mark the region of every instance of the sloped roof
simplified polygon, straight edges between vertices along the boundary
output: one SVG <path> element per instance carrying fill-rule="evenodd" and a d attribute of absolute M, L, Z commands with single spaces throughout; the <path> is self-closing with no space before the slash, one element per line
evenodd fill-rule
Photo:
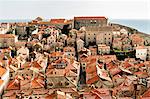
<path fill-rule="evenodd" d="M 43 88 L 45 85 L 44 78 L 34 78 L 31 82 L 31 88 Z"/>
<path fill-rule="evenodd" d="M 20 83 L 19 82 L 17 79 L 13 79 L 15 80 L 10 81 L 7 86 L 6 90 L 19 90 Z"/>
<path fill-rule="evenodd" d="M 13 34 L 0 34 L 0 38 L 15 38 L 15 35 Z"/>
<path fill-rule="evenodd" d="M 4 76 L 3 75 L 6 71 L 6 69 L 0 66 L 0 77 Z"/>

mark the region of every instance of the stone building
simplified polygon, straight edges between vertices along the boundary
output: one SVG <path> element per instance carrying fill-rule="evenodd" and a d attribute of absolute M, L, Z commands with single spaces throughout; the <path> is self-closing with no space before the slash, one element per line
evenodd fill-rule
<path fill-rule="evenodd" d="M 103 45 L 99 44 L 98 47 L 98 54 L 101 54 L 99 55 L 104 54 L 109 54 L 110 52 L 110 46 Z"/>
<path fill-rule="evenodd" d="M 85 38 L 86 44 L 87 47 L 89 44 L 97 43 L 95 44 L 99 45 L 97 44 L 102 44 L 111 45 L 112 43 L 112 34 L 113 36 L 112 32 L 112 28 L 108 26 L 104 26 L 106 27 L 98 27 L 100 28 L 92 27 L 88 27 L 86 30 Z"/>
<path fill-rule="evenodd" d="M 89 17 L 91 16 L 87 17 L 74 17 L 74 28 L 76 29 L 80 29 L 82 27 L 100 27 L 108 25 L 107 24 L 107 18 L 102 16 L 97 16 Z"/>
<path fill-rule="evenodd" d="M 63 56 L 69 59 L 74 58 L 75 58 L 75 49 L 76 48 L 72 47 L 66 46 L 68 47 L 64 47 L 63 50 L 65 55 Z"/>
<path fill-rule="evenodd" d="M 113 49 L 118 50 L 122 50 L 122 43 L 121 38 L 114 38 L 113 41 L 113 45 L 112 43 Z"/>
<path fill-rule="evenodd" d="M 19 35 L 26 35 L 27 34 L 25 26 L 16 26 L 16 34 Z"/>
<path fill-rule="evenodd" d="M 138 58 L 142 60 L 146 60 L 147 54 L 147 48 L 144 48 L 143 46 L 140 46 L 136 47 L 136 58 Z"/>
<path fill-rule="evenodd" d="M 136 34 L 132 34 L 131 36 L 130 34 L 130 38 L 132 41 L 132 46 L 136 47 L 139 46 L 143 46 L 144 44 L 144 40 L 140 35 Z"/>
<path fill-rule="evenodd" d="M 106 27 L 100 28 L 97 35 L 96 36 L 96 42 L 97 46 L 99 44 L 105 44 L 110 46 L 112 43 L 112 36 L 113 36 L 112 32 L 112 28 L 108 26 Z"/>
<path fill-rule="evenodd" d="M 0 34 L 0 48 L 5 48 L 10 46 L 14 46 L 15 42 L 15 35 L 11 34 Z"/>
<path fill-rule="evenodd" d="M 77 51 L 77 52 L 81 51 L 84 47 L 84 41 L 78 38 L 76 39 Z"/>
<path fill-rule="evenodd" d="M 47 40 L 47 44 L 49 44 L 49 45 L 56 42 L 56 37 L 55 37 L 52 35 L 48 37 Z"/>

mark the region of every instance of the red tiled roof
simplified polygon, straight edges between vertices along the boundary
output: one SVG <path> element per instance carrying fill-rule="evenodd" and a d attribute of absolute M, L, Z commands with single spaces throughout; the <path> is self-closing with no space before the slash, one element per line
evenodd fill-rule
<path fill-rule="evenodd" d="M 21 93 L 24 93 L 24 96 L 31 96 L 32 94 L 32 90 L 21 90 Z"/>
<path fill-rule="evenodd" d="M 53 77 L 60 76 L 64 76 L 65 72 L 64 73 L 65 69 L 59 69 L 53 68 L 55 69 L 47 69 L 46 74 L 48 76 L 55 76 Z M 54 74 L 54 72 L 56 73 L 58 74 Z"/>
<path fill-rule="evenodd" d="M 41 69 L 42 67 L 36 62 L 38 61 L 35 61 L 31 63 L 31 66 L 35 68 Z"/>
<path fill-rule="evenodd" d="M 75 70 L 76 69 L 72 64 L 68 64 L 65 68 L 65 69 L 70 70 Z"/>
<path fill-rule="evenodd" d="M 145 66 L 144 63 L 140 63 L 140 64 L 135 65 L 135 67 L 144 67 Z"/>
<path fill-rule="evenodd" d="M 62 56 L 63 54 L 63 52 L 54 52 L 49 55 L 50 56 Z"/>
<path fill-rule="evenodd" d="M 145 98 L 148 99 L 150 98 L 150 88 L 142 95 L 142 99 L 144 98 L 145 99 Z"/>
<path fill-rule="evenodd" d="M 22 68 L 29 68 L 30 66 L 30 62 L 28 62 L 24 63 L 21 67 Z"/>
<path fill-rule="evenodd" d="M 133 66 L 127 62 L 126 61 L 123 67 L 126 68 Z"/>
<path fill-rule="evenodd" d="M 92 84 L 98 81 L 99 79 L 98 75 L 90 79 L 85 83 L 89 84 Z"/>
<path fill-rule="evenodd" d="M 0 79 L 0 87 L 1 85 L 3 82 L 4 81 Z"/>
<path fill-rule="evenodd" d="M 45 89 L 35 89 L 37 90 L 33 90 L 33 94 L 43 94 L 43 95 L 47 94 L 49 90 Z"/>
<path fill-rule="evenodd" d="M 19 90 L 20 83 L 19 82 L 17 79 L 13 79 L 15 80 L 10 81 L 7 86 L 6 90 Z"/>
<path fill-rule="evenodd" d="M 65 76 L 76 76 L 78 75 L 74 72 L 70 70 L 66 70 L 65 72 Z"/>
<path fill-rule="evenodd" d="M 13 34 L 0 34 L 0 38 L 15 38 L 15 35 Z"/>
<path fill-rule="evenodd" d="M 55 24 L 64 23 L 65 19 L 51 19 L 50 22 L 51 24 Z"/>
<path fill-rule="evenodd" d="M 9 90 L 11 91 L 6 91 L 6 94 L 5 92 L 3 96 L 6 97 L 10 97 L 15 94 L 16 94 L 16 90 Z"/>
<path fill-rule="evenodd" d="M 122 71 L 118 68 L 114 68 L 110 70 L 110 73 L 113 75 L 115 75 L 121 72 Z"/>
<path fill-rule="evenodd" d="M 136 72 L 133 74 L 136 75 L 139 77 L 147 77 L 149 75 L 145 72 L 140 71 Z"/>
<path fill-rule="evenodd" d="M 98 95 L 100 99 L 101 96 L 106 96 L 110 95 L 109 90 L 107 89 L 102 88 L 100 89 L 94 89 L 91 91 L 92 93 L 97 95 L 97 97 Z"/>
<path fill-rule="evenodd" d="M 92 66 L 88 66 L 86 69 L 86 73 L 91 73 L 96 72 L 96 65 Z"/>
<path fill-rule="evenodd" d="M 68 61 L 64 58 L 62 59 L 57 60 L 53 63 L 57 63 L 55 64 L 60 63 L 67 63 L 68 65 Z"/>
<path fill-rule="evenodd" d="M 0 66 L 0 77 L 4 76 L 3 75 L 6 71 L 6 69 Z"/>
<path fill-rule="evenodd" d="M 48 69 L 53 69 L 55 67 L 53 65 L 49 64 L 47 68 Z"/>
<path fill-rule="evenodd" d="M 74 52 L 75 51 L 74 47 L 64 47 L 63 51 L 64 49 L 64 52 Z"/>
<path fill-rule="evenodd" d="M 43 88 L 45 84 L 44 82 L 44 78 L 34 78 L 31 82 L 31 87 L 34 88 Z"/>

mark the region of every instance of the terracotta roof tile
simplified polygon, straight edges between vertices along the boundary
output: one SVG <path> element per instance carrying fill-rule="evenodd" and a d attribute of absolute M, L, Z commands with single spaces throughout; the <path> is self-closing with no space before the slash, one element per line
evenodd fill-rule
<path fill-rule="evenodd" d="M 16 90 L 9 90 L 11 91 L 6 91 L 6 94 L 5 92 L 3 96 L 5 97 L 9 97 L 13 95 L 14 94 L 16 94 Z"/>
<path fill-rule="evenodd" d="M 61 52 L 54 52 L 49 55 L 51 56 L 61 56 L 65 53 Z"/>
<path fill-rule="evenodd" d="M 34 78 L 31 82 L 31 88 L 44 88 L 45 85 L 44 78 Z"/>
<path fill-rule="evenodd" d="M 115 75 L 121 72 L 122 71 L 118 68 L 114 68 L 110 70 L 110 74 Z"/>
<path fill-rule="evenodd" d="M 31 66 L 35 68 L 41 69 L 42 67 L 36 62 L 38 61 L 35 61 L 31 63 Z"/>
<path fill-rule="evenodd" d="M 65 69 L 59 69 L 53 68 L 55 69 L 47 69 L 46 74 L 48 76 L 55 76 L 53 77 L 60 76 L 64 76 L 65 74 Z"/>
<path fill-rule="evenodd" d="M 135 72 L 134 75 L 137 75 L 139 77 L 144 77 L 142 78 L 148 77 L 148 74 L 146 72 L 138 71 L 139 72 Z"/>
<path fill-rule="evenodd" d="M 150 88 L 142 95 L 142 99 L 149 99 L 150 97 Z"/>
<path fill-rule="evenodd" d="M 123 67 L 126 68 L 133 66 L 129 63 L 127 62 L 126 62 L 125 63 Z"/>
<path fill-rule="evenodd" d="M 0 86 L 4 81 L 0 79 Z"/>
<path fill-rule="evenodd" d="M 76 70 L 76 69 L 72 64 L 68 64 L 65 68 L 65 69 L 72 70 Z"/>
<path fill-rule="evenodd" d="M 35 89 L 34 91 L 33 89 L 33 94 L 43 94 L 44 95 L 48 93 L 49 91 L 49 89 Z"/>
<path fill-rule="evenodd" d="M 52 24 L 60 24 L 65 23 L 65 19 L 51 19 L 50 22 Z"/>
<path fill-rule="evenodd" d="M 48 69 L 54 69 L 54 66 L 50 64 L 49 64 L 47 68 Z"/>
<path fill-rule="evenodd" d="M 64 52 L 74 52 L 75 51 L 74 47 L 64 47 L 63 51 L 64 49 Z"/>
<path fill-rule="evenodd" d="M 15 35 L 13 34 L 0 34 L 0 38 L 15 38 Z"/>
<path fill-rule="evenodd" d="M 3 75 L 6 71 L 6 69 L 0 66 L 0 77 L 4 76 Z"/>
<path fill-rule="evenodd" d="M 76 76 L 78 75 L 74 72 L 70 70 L 66 70 L 65 75 L 66 76 Z"/>
<path fill-rule="evenodd" d="M 92 84 L 96 82 L 100 79 L 98 76 L 98 75 L 92 78 L 87 81 L 87 84 Z"/>
<path fill-rule="evenodd" d="M 13 79 L 15 80 L 10 81 L 7 86 L 6 90 L 19 90 L 20 83 L 19 82 L 17 79 Z"/>
<path fill-rule="evenodd" d="M 31 96 L 33 91 L 31 90 L 22 90 L 21 93 L 25 93 L 22 95 L 27 96 Z"/>

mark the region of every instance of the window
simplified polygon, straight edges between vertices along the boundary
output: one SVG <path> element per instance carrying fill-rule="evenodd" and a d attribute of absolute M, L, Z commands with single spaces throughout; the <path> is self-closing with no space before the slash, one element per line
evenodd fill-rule
<path fill-rule="evenodd" d="M 11 77 L 14 75 L 10 74 L 10 78 Z M 1 78 L 0 77 L 0 79 L 1 79 Z"/>
<path fill-rule="evenodd" d="M 83 70 L 85 70 L 85 67 L 83 67 Z"/>
<path fill-rule="evenodd" d="M 65 85 L 68 86 L 70 84 L 67 82 L 65 82 Z"/>
<path fill-rule="evenodd" d="M 53 83 L 50 83 L 47 85 L 52 86 L 53 86 Z"/>

